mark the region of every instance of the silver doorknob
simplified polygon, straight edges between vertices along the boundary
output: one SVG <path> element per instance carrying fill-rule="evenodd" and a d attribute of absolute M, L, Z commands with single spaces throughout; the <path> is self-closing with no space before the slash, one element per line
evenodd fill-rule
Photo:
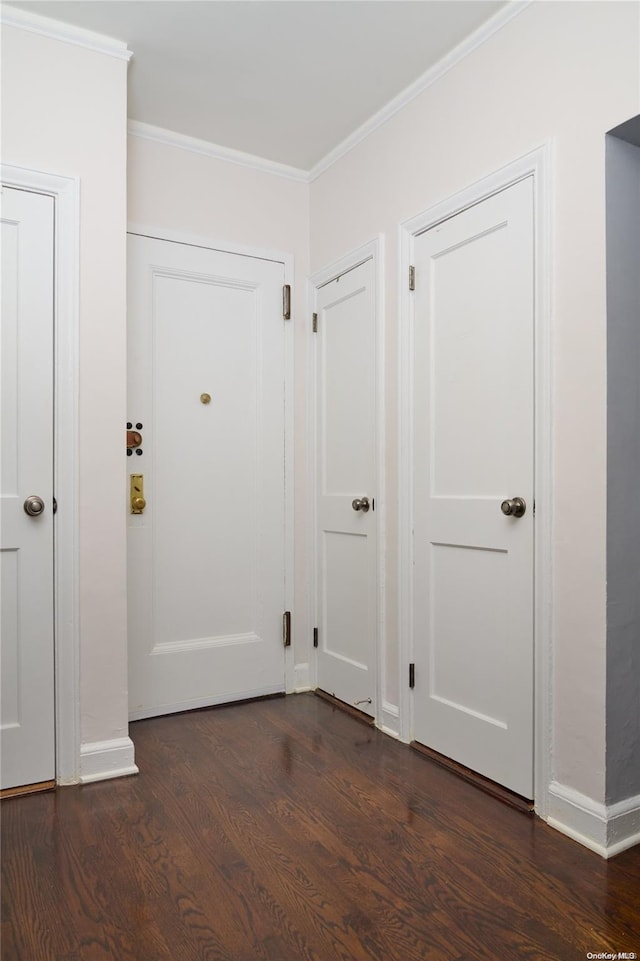
<path fill-rule="evenodd" d="M 30 495 L 24 502 L 24 511 L 30 516 L 38 516 L 44 512 L 45 506 L 44 502 L 38 495 Z"/>
<path fill-rule="evenodd" d="M 352 501 L 352 507 L 354 511 L 361 511 L 364 513 L 368 512 L 370 508 L 370 502 L 366 496 L 359 499 L 357 498 Z"/>
<path fill-rule="evenodd" d="M 504 515 L 519 518 L 525 514 L 526 510 L 526 503 L 524 499 L 520 497 L 515 497 L 513 498 L 504 500 L 501 504 L 501 510 Z"/>

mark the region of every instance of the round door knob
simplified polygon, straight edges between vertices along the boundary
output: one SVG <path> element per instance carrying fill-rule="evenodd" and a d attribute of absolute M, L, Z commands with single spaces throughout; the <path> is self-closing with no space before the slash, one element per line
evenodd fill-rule
<path fill-rule="evenodd" d="M 131 501 L 131 508 L 136 511 L 143 511 L 146 506 L 146 501 L 144 497 L 140 496 L 134 496 Z"/>
<path fill-rule="evenodd" d="M 44 512 L 45 506 L 44 502 L 38 495 L 30 495 L 24 502 L 24 511 L 30 516 L 38 516 Z"/>
<path fill-rule="evenodd" d="M 501 504 L 501 510 L 504 515 L 518 518 L 523 516 L 526 511 L 526 503 L 524 499 L 520 497 L 515 497 L 513 498 L 504 500 Z"/>
<path fill-rule="evenodd" d="M 364 513 L 368 512 L 370 508 L 370 503 L 367 497 L 357 498 L 352 501 L 352 507 L 354 511 L 361 511 Z"/>

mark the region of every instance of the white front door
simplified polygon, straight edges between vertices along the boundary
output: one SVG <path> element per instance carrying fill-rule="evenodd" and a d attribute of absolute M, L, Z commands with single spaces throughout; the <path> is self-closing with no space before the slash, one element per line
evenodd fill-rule
<path fill-rule="evenodd" d="M 376 696 L 377 566 L 375 504 L 376 451 L 375 347 L 376 343 L 372 260 L 368 261 L 320 288 L 316 293 L 317 329 L 316 337 L 317 551 L 317 662 L 318 688 L 370 715 L 376 715 Z"/>
<path fill-rule="evenodd" d="M 414 654 L 415 660 L 414 739 L 525 797 L 533 797 L 533 582 L 534 504 L 533 475 L 534 423 L 533 180 L 529 177 L 421 234 L 415 241 L 414 386 Z M 503 513 L 502 502 L 522 498 L 526 506 L 525 515 Z"/>
<path fill-rule="evenodd" d="M 129 422 L 143 440 L 128 458 L 129 477 L 142 474 L 141 495 L 146 502 L 142 513 L 129 513 L 129 574 L 130 716 L 139 718 L 285 690 L 283 632 L 285 572 L 285 339 L 282 303 L 284 264 L 140 236 L 129 236 Z M 131 512 L 131 486 L 126 501 Z"/>
<path fill-rule="evenodd" d="M 2 186 L 2 264 L 1 399 L 2 403 L 0 585 L 1 621 L 1 789 L 53 780 L 55 776 L 54 657 L 53 612 L 53 350 L 54 202 L 52 197 Z"/>

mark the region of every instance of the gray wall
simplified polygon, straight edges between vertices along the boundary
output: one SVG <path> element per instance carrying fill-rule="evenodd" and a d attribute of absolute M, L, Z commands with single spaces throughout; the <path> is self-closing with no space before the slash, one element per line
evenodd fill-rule
<path fill-rule="evenodd" d="M 607 591 L 607 724 L 606 800 L 608 805 L 640 793 L 640 145 L 640 117 L 618 128 L 606 138 L 607 240 L 608 464 Z"/>

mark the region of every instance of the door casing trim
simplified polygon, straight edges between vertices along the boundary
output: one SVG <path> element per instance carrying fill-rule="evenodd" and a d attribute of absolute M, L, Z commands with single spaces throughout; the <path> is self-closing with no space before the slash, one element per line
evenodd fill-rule
<path fill-rule="evenodd" d="M 411 574 L 413 566 L 413 464 L 411 444 L 413 433 L 413 298 L 404 280 L 413 261 L 414 241 L 418 235 L 526 177 L 534 177 L 534 297 L 535 341 L 534 346 L 535 388 L 534 474 L 536 519 L 534 571 L 534 799 L 536 812 L 545 819 L 548 812 L 548 790 L 552 773 L 552 634 L 553 612 L 552 548 L 553 542 L 553 433 L 552 429 L 553 361 L 551 331 L 552 308 L 552 196 L 553 144 L 549 142 L 506 165 L 479 181 L 402 223 L 399 229 L 399 275 L 401 279 L 399 311 L 399 427 L 400 449 L 399 480 L 399 616 L 398 631 L 400 642 L 400 723 L 402 740 L 410 741 L 413 731 L 413 695 L 405 682 L 414 651 L 413 599 Z"/>
<path fill-rule="evenodd" d="M 373 267 L 374 335 L 374 359 L 376 394 L 375 423 L 376 490 L 375 497 L 377 552 L 376 570 L 377 574 L 376 598 L 377 602 L 374 660 L 376 699 L 375 725 L 387 733 L 397 736 L 393 706 L 390 711 L 385 700 L 384 680 L 386 676 L 385 556 L 386 512 L 385 481 L 385 434 L 384 430 L 385 390 L 384 346 L 385 342 L 384 293 L 384 236 L 381 234 L 369 242 L 351 251 L 311 276 L 307 283 L 308 350 L 307 354 L 308 410 L 307 434 L 309 438 L 307 488 L 314 509 L 308 513 L 309 521 L 307 528 L 309 589 L 307 614 L 310 637 L 313 626 L 317 624 L 317 531 L 316 433 L 317 395 L 315 345 L 310 326 L 318 289 L 348 271 L 371 259 Z M 317 658 L 310 647 L 309 678 L 311 688 L 317 687 Z"/>
<path fill-rule="evenodd" d="M 283 320 L 284 330 L 285 376 L 284 390 L 285 416 L 285 463 L 284 467 L 285 559 L 284 609 L 291 611 L 293 627 L 292 642 L 285 650 L 285 692 L 295 691 L 296 617 L 294 587 L 295 580 L 294 549 L 294 364 L 295 297 L 294 281 L 295 273 L 294 255 L 280 250 L 263 248 L 226 241 L 219 238 L 188 233 L 172 229 L 129 221 L 126 233 L 248 257 L 280 263 L 284 265 L 284 283 L 291 285 L 291 319 Z"/>
<path fill-rule="evenodd" d="M 54 490 L 58 505 L 54 528 L 54 648 L 56 751 L 56 780 L 58 784 L 70 784 L 79 781 L 80 752 L 79 604 L 78 599 L 79 546 L 78 541 L 78 393 L 80 179 L 4 163 L 1 168 L 1 178 L 4 185 L 51 196 L 54 201 Z"/>

